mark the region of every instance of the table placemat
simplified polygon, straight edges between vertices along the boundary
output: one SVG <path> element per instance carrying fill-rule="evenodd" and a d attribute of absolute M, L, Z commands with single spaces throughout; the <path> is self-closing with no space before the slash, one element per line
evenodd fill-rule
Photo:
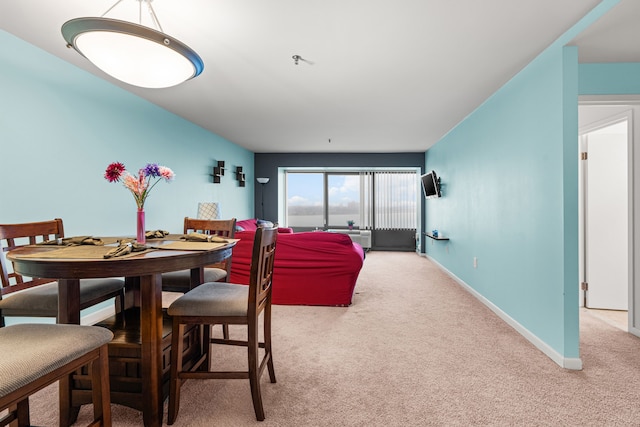
<path fill-rule="evenodd" d="M 184 237 L 184 234 L 175 234 L 171 233 L 163 237 L 159 238 L 151 237 L 153 238 L 147 237 L 146 240 L 147 243 L 152 242 L 158 240 L 167 240 L 176 241 L 180 240 L 183 235 Z"/>
<path fill-rule="evenodd" d="M 55 259 L 103 259 L 105 254 L 114 248 L 114 246 L 104 246 L 82 245 L 76 246 L 69 246 L 49 251 L 45 251 L 33 254 L 17 256 L 16 258 L 32 258 Z M 151 248 L 144 251 L 135 252 L 110 259 L 116 259 L 132 257 L 149 252 L 156 249 Z"/>
<path fill-rule="evenodd" d="M 112 245 L 119 242 L 121 240 L 135 240 L 130 237 L 96 237 L 93 239 L 98 239 L 103 242 L 101 245 L 87 244 L 74 245 L 72 244 L 62 244 L 63 239 L 58 239 L 60 243 L 56 245 L 55 243 L 48 243 L 42 242 L 31 245 L 26 245 L 24 246 L 37 247 L 44 246 L 53 247 L 58 246 L 62 247 L 75 246 L 97 246 Z M 46 242 L 54 242 L 52 240 Z"/>
<path fill-rule="evenodd" d="M 201 242 L 181 241 L 175 241 L 166 244 L 150 246 L 157 249 L 178 250 L 200 250 L 204 251 L 216 249 L 223 246 L 227 245 L 227 243 Z M 226 239 L 231 243 L 240 240 L 238 239 Z"/>

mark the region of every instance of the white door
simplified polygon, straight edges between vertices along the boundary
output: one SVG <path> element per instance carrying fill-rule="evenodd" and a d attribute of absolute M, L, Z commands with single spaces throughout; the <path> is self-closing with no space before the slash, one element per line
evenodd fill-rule
<path fill-rule="evenodd" d="M 629 258 L 628 171 L 627 120 L 586 134 L 584 139 L 588 155 L 585 168 L 586 183 L 585 189 L 585 277 L 588 284 L 585 301 L 588 308 L 628 310 L 629 274 L 628 262 Z"/>

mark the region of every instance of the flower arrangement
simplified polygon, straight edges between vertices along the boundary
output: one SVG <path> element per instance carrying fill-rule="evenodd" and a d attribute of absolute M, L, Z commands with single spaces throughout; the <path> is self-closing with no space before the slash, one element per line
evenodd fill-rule
<path fill-rule="evenodd" d="M 175 174 L 170 168 L 153 163 L 149 163 L 143 168 L 138 170 L 137 177 L 126 171 L 125 165 L 119 162 L 112 162 L 107 168 L 104 175 L 105 179 L 111 182 L 122 182 L 127 189 L 130 190 L 133 195 L 139 210 L 143 210 L 145 201 L 151 190 L 160 180 L 164 180 L 168 182 L 174 179 Z"/>

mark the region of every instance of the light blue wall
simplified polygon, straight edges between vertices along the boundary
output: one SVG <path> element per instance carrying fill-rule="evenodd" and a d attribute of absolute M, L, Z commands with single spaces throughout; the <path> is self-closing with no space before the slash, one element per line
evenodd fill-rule
<path fill-rule="evenodd" d="M 65 235 L 131 235 L 135 233 L 136 207 L 133 197 L 121 184 L 107 182 L 103 177 L 106 166 L 113 161 L 121 161 L 134 173 L 148 162 L 155 162 L 170 167 L 176 174 L 175 182 L 161 182 L 152 191 L 145 205 L 147 229 L 163 229 L 181 233 L 184 216 L 196 216 L 198 201 L 219 201 L 223 217 L 251 218 L 254 212 L 253 153 L 225 139 L 183 119 L 0 30 L 0 177 L 0 223 L 43 220 L 58 217 L 64 218 Z M 228 169 L 220 184 L 211 183 L 212 167 L 217 160 L 225 160 Z M 236 166 L 243 166 L 247 173 L 247 187 L 241 188 L 230 172 Z"/>
<path fill-rule="evenodd" d="M 640 93 L 640 63 L 594 63 L 592 64 L 580 64 L 579 69 L 579 91 L 580 95 L 615 95 L 636 94 Z"/>
<path fill-rule="evenodd" d="M 619 2 L 606 0 L 550 46 L 524 69 L 428 151 L 425 156 L 426 170 L 435 170 L 442 179 L 444 197 L 426 201 L 426 230 L 437 229 L 450 238 L 450 242 L 427 242 L 426 253 L 463 281 L 562 359 L 579 358 L 578 287 L 578 122 L 577 118 L 578 78 L 577 48 L 564 45 Z M 478 268 L 473 267 L 473 257 L 478 259 Z"/>

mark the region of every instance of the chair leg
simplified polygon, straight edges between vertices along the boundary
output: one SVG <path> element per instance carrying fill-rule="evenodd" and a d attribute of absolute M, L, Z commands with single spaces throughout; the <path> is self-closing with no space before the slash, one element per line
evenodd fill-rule
<path fill-rule="evenodd" d="M 31 426 L 30 419 L 29 401 L 27 397 L 25 399 L 17 403 L 16 410 L 16 416 L 19 427 L 25 426 Z"/>
<path fill-rule="evenodd" d="M 257 321 L 249 323 L 248 328 L 248 372 L 252 397 L 255 414 L 258 421 L 263 421 L 265 418 L 261 396 L 259 372 L 259 349 Z"/>
<path fill-rule="evenodd" d="M 271 341 L 271 307 L 268 303 L 264 312 L 264 336 L 265 354 L 267 358 L 268 356 L 267 366 L 271 383 L 276 383 L 276 379 L 273 361 L 273 357 Z"/>
<path fill-rule="evenodd" d="M 222 326 L 223 334 L 223 338 L 226 340 L 230 339 L 229 338 L 229 325 L 227 324 L 223 324 Z"/>
<path fill-rule="evenodd" d="M 209 371 L 212 367 L 211 346 L 211 340 L 212 326 L 210 325 L 204 324 L 200 325 L 202 336 L 202 351 L 206 358 L 204 362 L 200 366 L 199 370 L 205 371 Z"/>
<path fill-rule="evenodd" d="M 183 362 L 182 358 L 183 348 L 183 337 L 185 329 L 185 325 L 178 323 L 180 322 L 178 317 L 174 317 L 173 321 L 171 355 L 171 369 L 170 388 L 168 410 L 168 418 L 167 423 L 170 425 L 174 424 L 179 410 L 181 382 L 179 375 L 182 371 L 182 366 Z"/>
<path fill-rule="evenodd" d="M 108 345 L 104 344 L 99 350 L 99 357 L 91 363 L 92 387 L 92 396 L 94 412 L 94 423 L 101 423 L 102 426 L 110 426 L 112 422 L 111 417 L 110 394 L 110 385 L 108 373 L 109 358 L 108 357 Z"/>
<path fill-rule="evenodd" d="M 71 376 L 74 374 L 69 374 L 59 379 L 59 426 L 70 426 L 75 423 L 79 414 L 80 408 L 79 406 L 72 406 L 72 398 L 71 393 L 73 381 Z"/>

